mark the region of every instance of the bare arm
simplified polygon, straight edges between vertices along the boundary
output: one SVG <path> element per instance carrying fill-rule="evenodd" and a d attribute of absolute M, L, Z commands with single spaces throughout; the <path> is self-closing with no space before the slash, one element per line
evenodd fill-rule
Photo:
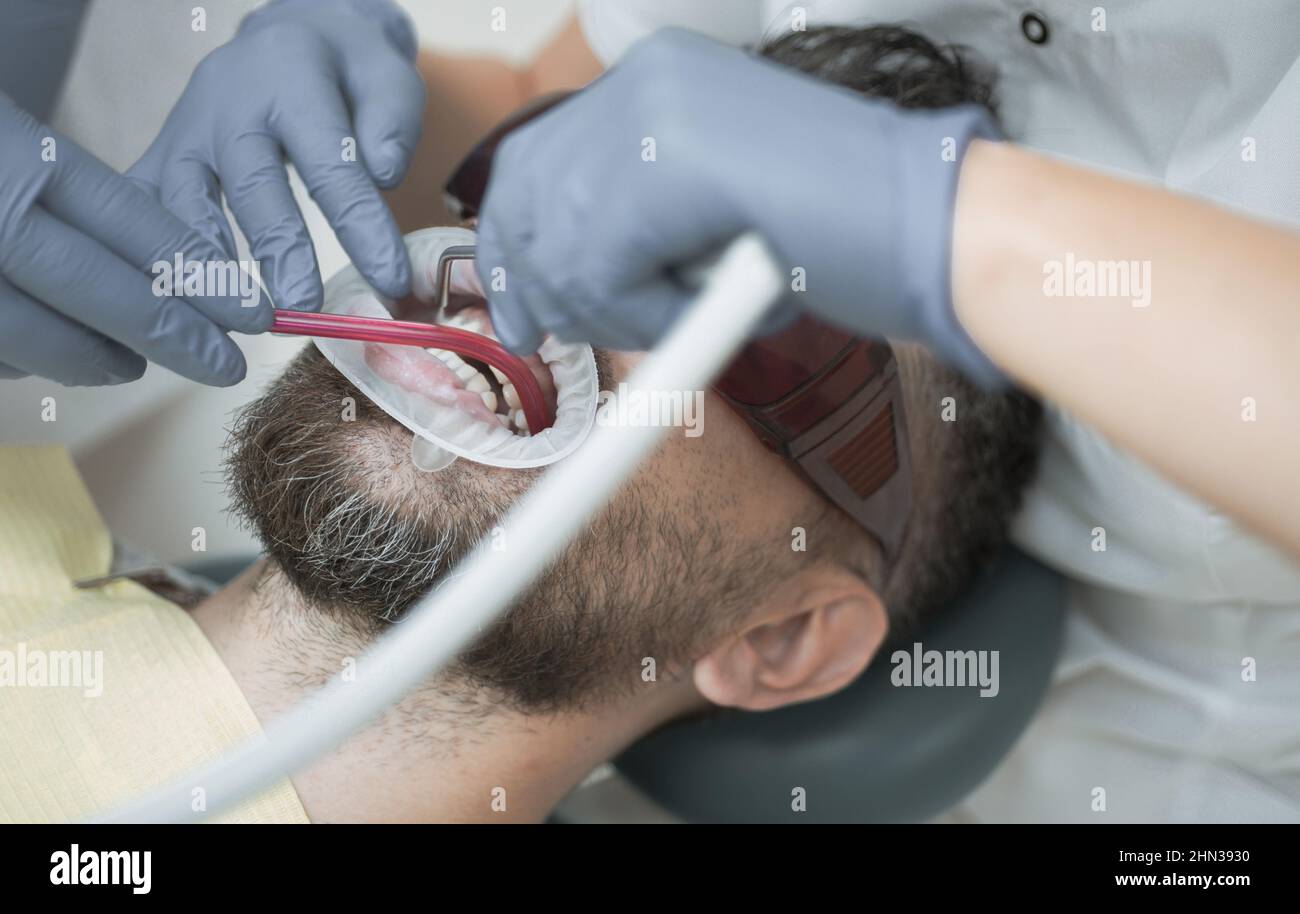
<path fill-rule="evenodd" d="M 1300 555 L 1300 235 L 1244 218 L 1204 202 L 1085 171 L 1005 144 L 975 143 L 964 162 L 954 233 L 953 287 L 958 316 L 976 342 L 998 364 L 1027 387 L 1076 414 L 1177 482 Z M 1085 294 L 1082 286 L 1052 286 L 1049 280 L 1071 263 L 1122 262 L 1149 265 L 1149 305 L 1134 307 L 1135 285 L 1118 295 Z"/>
<path fill-rule="evenodd" d="M 525 69 L 492 58 L 451 56 L 422 51 L 418 62 L 428 90 L 422 138 L 403 186 L 387 196 L 403 233 L 451 221 L 442 199 L 442 187 L 457 163 L 492 126 L 533 97 L 561 89 L 578 88 L 597 76 L 603 68 L 585 41 L 575 16 Z"/>

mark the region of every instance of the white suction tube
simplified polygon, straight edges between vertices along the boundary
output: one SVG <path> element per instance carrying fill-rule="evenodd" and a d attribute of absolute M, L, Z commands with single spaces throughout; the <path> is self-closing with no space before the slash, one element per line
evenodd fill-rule
<path fill-rule="evenodd" d="M 497 550 L 481 541 L 446 580 L 412 607 L 405 621 L 376 641 L 357 665 L 355 680 L 345 681 L 339 676 L 266 727 L 264 736 L 235 748 L 209 766 L 194 771 L 98 820 L 114 822 L 191 822 L 229 808 L 304 767 L 361 728 L 452 659 L 494 621 L 581 530 L 667 432 L 664 427 L 597 427 L 585 445 L 549 470 L 503 519 L 507 549 Z M 710 383 L 748 336 L 783 289 L 783 277 L 760 238 L 752 232 L 733 241 L 710 272 L 695 301 L 626 381 L 630 390 L 700 390 Z M 205 791 L 207 809 L 198 814 L 191 807 L 195 788 Z"/>

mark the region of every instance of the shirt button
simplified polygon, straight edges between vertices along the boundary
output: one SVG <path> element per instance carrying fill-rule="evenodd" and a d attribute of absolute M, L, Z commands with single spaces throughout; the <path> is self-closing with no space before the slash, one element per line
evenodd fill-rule
<path fill-rule="evenodd" d="M 1031 12 L 1023 15 L 1021 22 L 1022 32 L 1027 40 L 1036 45 L 1044 45 L 1049 41 L 1050 33 L 1047 23 L 1040 15 Z"/>

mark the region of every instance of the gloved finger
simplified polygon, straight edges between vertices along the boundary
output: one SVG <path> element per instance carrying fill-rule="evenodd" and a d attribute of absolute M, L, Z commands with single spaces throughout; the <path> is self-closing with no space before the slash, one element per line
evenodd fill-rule
<path fill-rule="evenodd" d="M 419 49 L 419 38 L 413 21 L 398 5 L 389 3 L 383 10 L 375 10 L 372 3 L 372 11 L 379 13 L 377 20 L 381 26 L 384 37 L 403 59 L 415 63 Z"/>
<path fill-rule="evenodd" d="M 505 347 L 519 356 L 526 356 L 535 353 L 545 338 L 548 330 L 536 318 L 540 290 L 536 284 L 522 284 L 514 291 L 514 300 L 518 305 L 518 309 L 501 317 L 501 312 L 489 302 L 489 312 L 494 330 Z M 503 319 L 506 326 L 506 336 L 502 336 L 500 328 Z M 519 274 L 517 270 L 515 280 L 519 282 Z"/>
<path fill-rule="evenodd" d="M 191 231 L 202 235 L 209 255 L 218 251 L 227 256 L 198 262 L 203 268 L 203 281 L 196 286 L 187 283 L 188 260 L 192 253 L 180 251 L 182 259 L 179 268 L 174 255 L 150 265 L 149 271 L 157 281 L 170 277 L 171 283 L 158 286 L 164 293 L 183 298 L 223 328 L 248 333 L 261 333 L 270 328 L 274 318 L 269 300 L 262 290 L 256 273 L 250 274 L 243 264 L 236 262 L 233 235 L 218 202 L 216 208 L 219 224 L 213 224 L 211 211 L 206 204 L 194 200 L 195 185 L 169 188 L 167 179 L 157 177 L 142 159 L 126 173 L 126 178 L 163 205 Z M 191 161 L 186 164 L 186 171 L 196 170 L 195 179 L 203 183 L 209 175 L 217 201 L 220 199 L 215 177 L 204 165 Z M 164 193 L 171 193 L 174 199 L 170 204 L 164 199 Z M 164 165 L 163 175 L 169 171 Z"/>
<path fill-rule="evenodd" d="M 660 338 L 675 324 L 692 300 L 693 294 L 669 280 L 648 282 L 633 289 L 623 290 L 617 303 L 608 303 L 594 314 L 594 324 L 601 325 L 615 308 L 618 316 L 617 324 L 611 320 L 606 324 L 608 331 L 601 330 L 593 335 L 609 340 L 598 345 L 633 351 L 649 349 L 659 342 Z"/>
<path fill-rule="evenodd" d="M 598 269 L 581 265 L 592 243 L 608 243 L 609 237 L 598 242 L 587 238 L 591 207 L 584 199 L 591 189 L 580 181 L 570 180 L 563 186 L 549 186 L 542 190 L 530 183 L 537 179 L 535 172 L 522 187 L 517 184 L 508 185 L 518 196 L 540 198 L 540 204 L 530 207 L 536 225 L 546 218 L 546 231 L 526 236 L 507 232 L 509 257 L 517 264 L 514 271 L 528 281 L 520 290 L 530 318 L 540 329 L 568 342 L 584 342 L 627 350 L 635 349 L 622 314 L 622 299 L 612 298 L 605 264 Z"/>
<path fill-rule="evenodd" d="M 334 229 L 342 245 L 361 274 L 377 291 L 390 298 L 400 298 L 410 293 L 411 285 L 411 264 L 402 236 L 391 213 L 363 164 L 354 156 L 347 156 L 347 140 L 351 137 L 352 129 L 343 98 L 331 87 L 317 92 L 301 113 L 286 115 L 287 122 L 280 128 L 280 139 L 310 193 Z"/>
<path fill-rule="evenodd" d="M 246 366 L 241 352 L 220 327 L 179 298 L 155 296 L 149 278 L 96 242 L 38 208 L 29 212 L 30 227 L 15 235 L 0 257 L 0 269 L 13 285 L 73 320 L 120 342 L 149 360 L 202 383 L 226 387 L 243 379 Z"/>
<path fill-rule="evenodd" d="M 385 52 L 354 61 L 349 61 L 344 70 L 344 83 L 353 116 L 361 158 L 371 178 L 380 188 L 391 189 L 399 185 L 406 173 L 422 132 L 426 87 L 419 73 L 411 63 L 389 52 L 385 45 Z"/>
<path fill-rule="evenodd" d="M 590 343 L 611 348 L 640 350 L 653 347 L 704 285 L 720 251 L 744 228 L 740 219 L 711 198 L 703 206 L 677 188 L 681 182 L 664 181 L 644 178 L 635 188 L 628 188 L 618 207 L 607 207 L 592 203 L 572 212 L 557 200 L 556 231 L 548 231 L 537 246 L 537 256 L 566 267 L 547 276 L 556 286 L 554 297 L 576 317 L 575 330 L 585 330 Z M 594 181 L 596 188 L 615 186 L 614 180 Z"/>
<path fill-rule="evenodd" d="M 166 209 L 157 198 L 69 141 L 59 147 L 65 162 L 41 195 L 41 203 L 51 216 L 102 245 L 132 267 L 158 275 L 159 264 L 174 272 L 175 258 L 205 264 L 226 259 L 221 250 Z M 243 305 L 243 297 L 236 288 L 209 288 L 207 281 L 187 299 L 193 307 L 222 327 L 256 333 L 268 326 L 266 316 Z"/>
<path fill-rule="evenodd" d="M 192 158 L 170 160 L 162 165 L 158 181 L 158 195 L 162 203 L 180 219 L 221 249 L 232 259 L 238 255 L 234 234 L 222 205 L 220 183 L 215 173 L 206 164 Z"/>
<path fill-rule="evenodd" d="M 220 249 L 231 259 L 238 255 L 233 233 L 222 209 L 220 184 L 210 167 L 188 147 L 176 148 L 175 134 L 194 131 L 179 131 L 178 126 L 188 109 L 187 103 L 196 94 L 188 88 L 168 118 L 163 130 L 138 160 L 125 172 L 125 176 L 169 208 L 179 219 Z M 169 171 L 175 172 L 170 180 L 165 180 L 164 174 Z M 202 190 L 201 195 L 189 192 L 196 186 Z M 204 63 L 199 68 L 203 70 L 211 65 Z"/>
<path fill-rule="evenodd" d="M 498 338 L 507 349 L 519 356 L 534 353 L 544 337 L 544 330 L 531 315 L 526 290 L 529 283 L 526 262 L 512 256 L 512 245 L 506 242 L 496 228 L 504 220 L 480 221 L 476 247 L 475 268 L 482 285 L 485 289 L 494 330 Z"/>
<path fill-rule="evenodd" d="M 535 309 L 543 290 L 530 254 L 535 239 L 534 185 L 530 179 L 531 172 L 526 166 L 526 144 L 518 133 L 509 137 L 495 153 L 492 180 L 487 189 L 479 220 L 475 262 L 476 271 L 485 288 L 494 329 L 499 339 L 507 349 L 518 355 L 529 355 L 537 350 L 549 329 L 540 321 Z"/>
<path fill-rule="evenodd" d="M 617 300 L 565 323 L 556 322 L 552 331 L 558 339 L 569 342 L 587 342 L 597 347 L 625 351 L 640 351 L 650 349 L 681 314 L 691 297 L 688 292 L 668 280 L 644 283 L 634 288 L 620 291 Z"/>
<path fill-rule="evenodd" d="M 489 313 L 496 336 L 505 348 L 517 355 L 526 356 L 536 352 L 546 335 L 546 330 L 532 317 L 530 295 L 525 289 L 516 289 L 507 294 L 503 292 L 488 298 Z"/>
<path fill-rule="evenodd" d="M 260 272 L 255 260 L 252 264 L 237 262 L 234 236 L 221 204 L 219 181 L 211 169 L 196 160 L 189 159 L 170 162 L 163 167 L 160 199 L 166 207 L 194 229 L 227 252 L 228 260 L 221 266 L 221 272 L 213 274 L 214 282 L 224 284 L 239 295 L 240 307 L 247 317 L 237 323 L 223 323 L 227 328 L 247 333 L 260 333 L 269 329 L 274 320 L 272 304 L 262 287 Z M 186 300 L 199 304 L 193 296 L 185 295 Z M 212 316 L 208 310 L 201 308 L 207 316 Z"/>
<path fill-rule="evenodd" d="M 261 265 L 261 272 L 277 308 L 318 312 L 323 304 L 323 287 L 311 238 L 293 195 L 279 147 L 271 137 L 260 133 L 245 133 L 218 148 L 217 171 L 233 215 L 248 239 L 253 256 Z"/>
<path fill-rule="evenodd" d="M 68 386 L 98 386 L 122 383 L 137 379 L 144 373 L 147 362 L 137 354 L 96 332 L 41 304 L 0 277 L 0 342 L 0 376 L 11 378 L 33 375 L 47 378 Z"/>

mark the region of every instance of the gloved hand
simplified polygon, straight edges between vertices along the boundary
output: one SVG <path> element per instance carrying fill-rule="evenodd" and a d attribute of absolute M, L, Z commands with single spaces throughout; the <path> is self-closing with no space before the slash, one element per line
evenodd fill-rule
<path fill-rule="evenodd" d="M 858 333 L 920 340 L 986 384 L 1000 376 L 955 320 L 949 284 L 952 219 L 961 159 L 971 138 L 998 135 L 988 113 L 973 106 L 934 111 L 911 111 L 855 94 L 695 34 L 668 29 L 638 43 L 620 64 L 592 85 L 507 138 L 496 153 L 478 228 L 477 266 L 488 292 L 495 329 L 504 343 L 516 353 L 534 350 L 545 332 L 619 349 L 642 349 L 652 345 L 690 299 L 677 269 L 710 254 L 746 229 L 758 229 L 787 271 L 803 268 L 807 291 L 792 291 L 778 308 L 788 316 L 800 306 Z"/>
<path fill-rule="evenodd" d="M 389 0 L 275 0 L 245 17 L 235 38 L 202 60 L 157 139 L 127 174 L 141 181 L 178 216 L 235 255 L 234 239 L 221 205 L 222 188 L 278 307 L 315 311 L 323 304 L 323 289 L 309 233 L 292 195 L 283 160 L 286 153 L 362 275 L 380 292 L 396 299 L 410 292 L 411 270 L 402 236 L 378 189 L 395 187 L 404 176 L 421 133 L 425 88 L 414 62 L 417 52 L 416 35 L 406 15 Z"/>
<path fill-rule="evenodd" d="M 261 332 L 269 326 L 273 314 L 259 291 L 244 308 L 240 293 L 170 297 L 157 292 L 153 265 L 180 255 L 187 261 L 222 259 L 221 252 L 122 176 L 66 138 L 42 124 L 0 92 L 0 377 L 12 378 L 34 373 L 68 385 L 114 384 L 139 378 L 148 359 L 205 384 L 233 385 L 244 376 L 244 357 L 225 331 Z"/>

